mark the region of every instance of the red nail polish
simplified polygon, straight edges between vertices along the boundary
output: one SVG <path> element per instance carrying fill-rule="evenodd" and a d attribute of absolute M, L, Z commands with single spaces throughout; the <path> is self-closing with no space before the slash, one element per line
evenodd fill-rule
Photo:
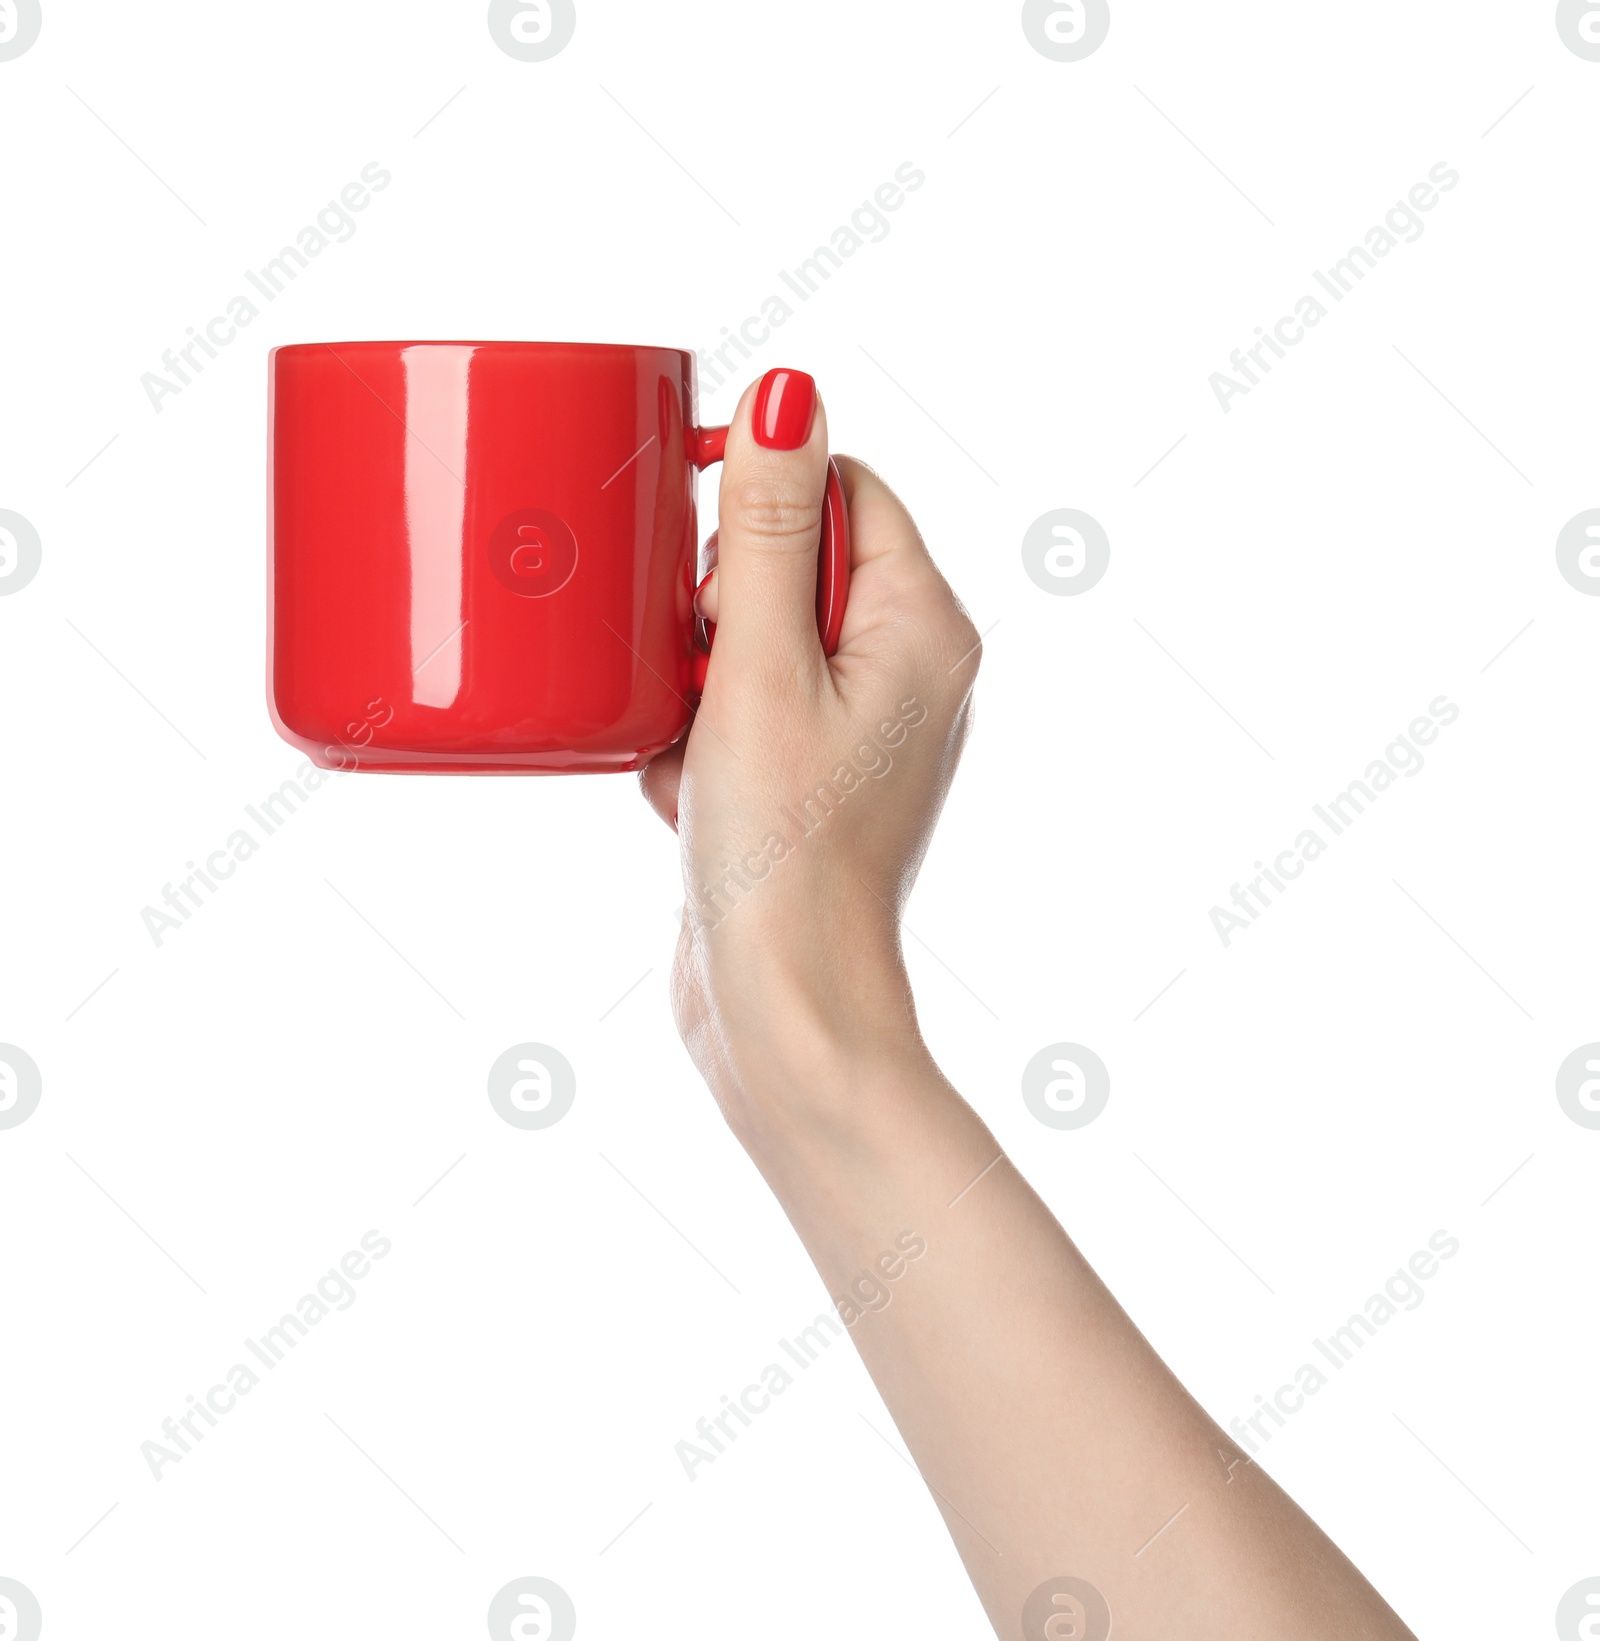
<path fill-rule="evenodd" d="M 795 450 L 805 444 L 810 434 L 816 402 L 816 386 L 813 378 L 804 372 L 778 368 L 769 371 L 760 382 L 753 410 L 753 433 L 758 444 L 770 449 Z"/>

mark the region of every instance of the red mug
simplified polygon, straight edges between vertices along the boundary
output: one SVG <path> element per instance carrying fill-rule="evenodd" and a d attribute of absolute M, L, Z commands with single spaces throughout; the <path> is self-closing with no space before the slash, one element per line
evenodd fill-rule
<path fill-rule="evenodd" d="M 722 456 L 728 429 L 698 426 L 694 355 L 670 348 L 531 342 L 358 342 L 283 346 L 270 352 L 270 706 L 277 731 L 321 767 L 395 772 L 566 773 L 635 770 L 684 734 L 703 680 L 709 636 L 693 612 L 698 545 L 695 474 Z M 830 655 L 837 646 L 848 582 L 848 523 L 838 471 L 831 459 L 820 527 L 818 633 Z"/>

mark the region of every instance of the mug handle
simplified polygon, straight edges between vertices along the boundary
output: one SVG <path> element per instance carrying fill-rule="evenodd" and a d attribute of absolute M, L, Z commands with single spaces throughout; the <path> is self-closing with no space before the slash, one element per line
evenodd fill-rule
<path fill-rule="evenodd" d="M 839 643 L 848 591 L 850 555 L 849 521 L 839 468 L 830 456 L 821 513 L 816 604 L 818 632 L 825 655 L 833 656 Z M 691 457 L 697 472 L 724 459 L 728 427 L 700 429 L 691 443 Z M 693 664 L 693 683 L 696 694 L 703 690 L 715 627 L 711 622 L 704 622 L 706 649 L 695 653 Z"/>

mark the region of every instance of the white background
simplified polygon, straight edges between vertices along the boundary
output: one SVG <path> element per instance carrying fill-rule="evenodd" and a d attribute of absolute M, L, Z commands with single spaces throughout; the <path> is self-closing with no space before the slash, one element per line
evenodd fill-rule
<path fill-rule="evenodd" d="M 4 803 L 0 1031 L 43 1069 L 38 1112 L 0 1137 L 0 1570 L 39 1596 L 48 1636 L 471 1636 L 508 1580 L 537 1573 L 573 1595 L 582 1636 L 975 1636 L 986 1626 L 940 1523 L 855 1355 L 841 1342 L 692 1483 L 673 1452 L 828 1302 L 786 1223 L 715 1113 L 674 1035 L 664 988 L 681 897 L 673 842 L 625 780 L 336 779 L 158 950 L 139 915 L 297 767 L 263 706 L 265 349 L 280 342 L 403 335 L 714 344 L 907 160 L 928 182 L 751 363 L 816 373 L 838 448 L 872 460 L 905 498 L 987 639 L 975 740 L 909 913 L 909 957 L 934 1050 L 1163 1354 L 1219 1420 L 1250 1412 L 1438 1229 L 1462 1249 L 1261 1456 L 1422 1635 L 1545 1635 L 1562 1591 L 1599 1571 L 1594 1204 L 1600 1140 L 1557 1106 L 1555 1068 L 1600 1033 L 1594 711 L 1600 608 L 1557 574 L 1555 536 L 1597 493 L 1594 215 L 1600 70 L 1562 45 L 1549 7 L 1116 3 L 1109 41 L 1084 62 L 1054 63 L 1029 46 L 1016 7 L 583 3 L 571 46 L 544 64 L 513 61 L 473 5 L 47 5 L 39 43 L 0 69 L 4 257 L 0 501 L 39 530 L 43 569 L 0 609 Z M 337 1313 L 158 1484 L 139 1451 L 372 1227 L 394 1246 Z M 1222 413 L 1207 380 L 1443 160 L 1461 184 L 1258 389 Z M 194 384 L 154 413 L 139 381 L 374 159 L 394 183 Z M 1426 757 L 1226 950 L 1207 916 L 1442 694 L 1461 711 Z M 523 1040 L 555 1044 L 577 1068 L 577 1105 L 549 1131 L 513 1130 L 488 1105 L 488 1065 Z M 1090 1128 L 1049 1130 L 1021 1102 L 1025 1062 L 1059 1040 L 1089 1044 L 1111 1068 L 1111 1105 Z M 1061 506 L 1089 511 L 1111 536 L 1110 572 L 1083 597 L 1050 597 L 1023 572 L 1026 526 Z M 703 398 L 708 422 L 732 410 L 734 384 Z"/>

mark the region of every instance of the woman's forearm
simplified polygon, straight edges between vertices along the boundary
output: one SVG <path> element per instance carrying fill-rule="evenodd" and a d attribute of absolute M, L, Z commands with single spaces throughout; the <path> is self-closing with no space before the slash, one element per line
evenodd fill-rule
<path fill-rule="evenodd" d="M 873 1049 L 819 1030 L 808 1044 L 788 1028 L 780 1055 L 769 1041 L 727 1052 L 740 1086 L 724 1100 L 735 1129 L 799 1232 L 937 1503 L 998 1634 L 1038 1641 L 1096 1641 L 1092 1611 L 1079 1613 L 1068 1585 L 1057 1608 L 1028 1599 L 1054 1578 L 1084 1579 L 1104 1596 L 1121 1635 L 1202 1638 L 1404 1637 L 1409 1633 L 1333 1544 L 1205 1414 L 1171 1374 L 917 1040 L 904 1037 Z M 1055 1614 L 1057 1628 L 1023 1629 L 1025 1612 Z M 775 997 L 772 1015 L 794 1018 Z"/>

